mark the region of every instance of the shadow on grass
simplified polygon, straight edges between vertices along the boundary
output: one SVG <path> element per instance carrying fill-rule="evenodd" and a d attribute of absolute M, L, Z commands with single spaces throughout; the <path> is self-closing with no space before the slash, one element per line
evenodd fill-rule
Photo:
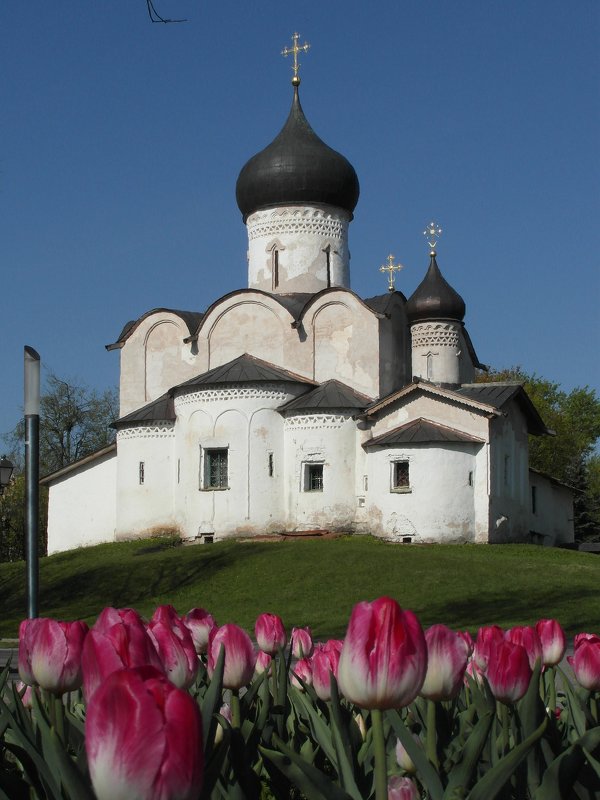
<path fill-rule="evenodd" d="M 80 618 L 94 617 L 104 606 L 125 607 L 140 604 L 158 595 L 167 595 L 191 585 L 209 582 L 220 572 L 248 559 L 248 550 L 242 546 L 221 548 L 217 551 L 200 548 L 186 548 L 185 553 L 169 544 L 160 543 L 149 547 L 143 547 L 123 555 L 121 559 L 90 567 L 87 562 L 78 570 L 73 571 L 73 561 L 54 559 L 43 564 L 40 577 L 40 609 L 42 615 L 67 617 L 69 608 L 76 607 Z M 25 566 L 4 583 L 5 598 L 2 615 L 18 619 L 25 613 Z M 250 553 L 258 555 L 270 549 L 273 545 L 252 544 Z"/>

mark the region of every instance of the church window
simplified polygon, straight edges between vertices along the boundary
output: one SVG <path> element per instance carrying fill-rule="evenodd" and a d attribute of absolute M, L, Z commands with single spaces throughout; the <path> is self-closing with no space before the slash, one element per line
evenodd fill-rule
<path fill-rule="evenodd" d="M 327 245 L 323 251 L 326 257 L 326 270 L 327 284 L 327 288 L 331 288 L 331 246 Z"/>
<path fill-rule="evenodd" d="M 227 448 L 219 448 L 217 449 L 206 449 L 204 460 L 204 489 L 219 489 L 228 488 L 228 452 Z"/>
<path fill-rule="evenodd" d="M 469 471 L 468 476 L 468 484 L 469 486 L 473 486 L 473 471 Z"/>
<path fill-rule="evenodd" d="M 279 285 L 279 251 L 277 248 L 273 248 L 272 253 L 272 286 L 273 290 L 277 289 Z"/>
<path fill-rule="evenodd" d="M 141 461 L 139 463 L 139 468 L 138 472 L 139 482 L 140 485 L 144 484 L 145 476 L 145 462 Z"/>
<path fill-rule="evenodd" d="M 392 483 L 391 490 L 397 492 L 406 492 L 410 491 L 409 461 L 404 460 L 392 462 Z"/>
<path fill-rule="evenodd" d="M 304 491 L 323 491 L 323 463 L 305 463 L 304 486 Z"/>
<path fill-rule="evenodd" d="M 268 452 L 268 473 L 269 477 L 273 477 L 274 471 L 274 457 L 272 452 Z"/>

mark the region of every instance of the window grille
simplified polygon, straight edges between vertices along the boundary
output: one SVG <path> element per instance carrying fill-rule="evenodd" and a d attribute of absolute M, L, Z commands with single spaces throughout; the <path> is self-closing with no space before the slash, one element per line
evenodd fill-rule
<path fill-rule="evenodd" d="M 310 463 L 306 464 L 305 483 L 305 491 L 323 491 L 323 463 Z"/>
<path fill-rule="evenodd" d="M 205 452 L 205 473 L 204 488 L 209 488 L 211 489 L 228 487 L 228 451 L 225 447 L 224 449 L 207 449 Z"/>
<path fill-rule="evenodd" d="M 392 489 L 405 489 L 410 488 L 409 467 L 409 461 L 398 461 L 393 463 L 393 470 Z"/>

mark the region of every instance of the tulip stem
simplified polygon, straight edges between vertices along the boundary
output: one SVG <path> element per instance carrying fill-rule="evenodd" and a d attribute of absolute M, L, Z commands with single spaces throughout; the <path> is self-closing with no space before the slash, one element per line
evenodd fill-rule
<path fill-rule="evenodd" d="M 597 695 L 592 691 L 590 695 L 590 711 L 593 719 L 595 723 L 599 723 Z"/>
<path fill-rule="evenodd" d="M 371 709 L 371 720 L 373 735 L 373 742 L 375 762 L 375 800 L 387 800 L 388 793 L 387 786 L 387 767 L 385 747 L 385 742 L 383 726 L 383 716 L 380 709 Z"/>
<path fill-rule="evenodd" d="M 239 729 L 241 725 L 241 717 L 240 708 L 239 691 L 236 689 L 232 689 L 231 702 L 232 728 Z"/>
<path fill-rule="evenodd" d="M 436 706 L 435 701 L 428 699 L 427 702 L 427 722 L 426 745 L 427 757 L 431 764 L 438 770 L 437 743 L 436 714 Z"/>
<path fill-rule="evenodd" d="M 547 672 L 549 683 L 549 702 L 550 712 L 553 717 L 556 710 L 556 671 L 555 667 L 550 667 Z"/>
<path fill-rule="evenodd" d="M 508 752 L 509 746 L 509 727 L 508 708 L 506 704 L 500 701 L 497 701 L 497 709 L 502 725 L 502 755 L 504 755 Z"/>

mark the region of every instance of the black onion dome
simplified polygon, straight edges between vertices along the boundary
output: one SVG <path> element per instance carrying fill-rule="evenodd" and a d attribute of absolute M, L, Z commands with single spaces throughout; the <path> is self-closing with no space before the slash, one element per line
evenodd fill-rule
<path fill-rule="evenodd" d="M 359 183 L 355 170 L 345 157 L 325 144 L 315 133 L 306 119 L 299 100 L 298 88 L 294 86 L 294 97 L 288 118 L 281 131 L 271 144 L 250 159 L 241 170 L 236 184 L 236 200 L 245 220 L 250 214 L 260 209 L 275 206 L 299 204 L 324 204 L 339 207 L 352 214 L 359 198 Z"/>
<path fill-rule="evenodd" d="M 435 254 L 432 254 L 430 263 L 426 276 L 408 300 L 406 306 L 406 311 L 409 321 L 433 319 L 450 319 L 462 321 L 466 310 L 464 300 L 448 283 L 443 277 L 436 262 Z"/>

